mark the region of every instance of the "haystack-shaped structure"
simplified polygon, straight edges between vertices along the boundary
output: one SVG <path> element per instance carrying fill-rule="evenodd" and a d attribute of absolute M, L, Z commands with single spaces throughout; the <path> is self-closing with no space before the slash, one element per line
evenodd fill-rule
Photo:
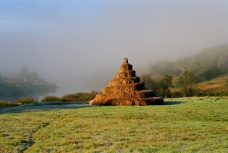
<path fill-rule="evenodd" d="M 157 97 L 154 91 L 146 88 L 144 83 L 139 81 L 141 80 L 140 79 L 137 75 L 136 77 L 136 72 L 132 69 L 133 67 L 132 65 L 128 63 L 128 59 L 124 57 L 124 61 L 121 66 L 118 73 L 115 75 L 114 79 L 110 81 L 108 87 L 104 87 L 101 94 L 97 94 L 95 98 L 89 102 L 92 105 L 114 105 L 112 106 L 124 105 L 128 106 L 135 105 L 146 105 L 163 104 L 164 102 L 163 98 L 159 97 Z"/>

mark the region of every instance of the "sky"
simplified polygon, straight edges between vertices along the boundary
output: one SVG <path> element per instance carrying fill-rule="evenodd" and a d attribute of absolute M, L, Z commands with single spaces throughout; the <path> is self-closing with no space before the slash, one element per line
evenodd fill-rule
<path fill-rule="evenodd" d="M 109 81 L 114 77 L 125 57 L 129 58 L 129 62 L 133 65 L 137 75 L 145 71 L 148 65 L 160 60 L 171 60 L 195 54 L 203 49 L 226 43 L 228 42 L 228 0 L 191 0 L 187 1 L 179 0 L 0 0 L 0 74 L 18 71 L 25 65 L 30 71 L 39 73 L 40 77 L 50 82 L 56 83 L 59 87 L 56 94 L 60 96 L 67 93 L 86 92 L 93 90 L 101 91 L 102 87 L 107 86 Z"/>

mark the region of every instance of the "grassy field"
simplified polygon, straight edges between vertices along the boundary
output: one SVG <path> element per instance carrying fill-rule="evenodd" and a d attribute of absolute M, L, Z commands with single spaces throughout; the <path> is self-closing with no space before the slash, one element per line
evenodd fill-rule
<path fill-rule="evenodd" d="M 43 109 L 45 106 L 34 106 L 35 109 L 24 109 L 9 111 L 0 110 L 0 152 L 67 152 L 222 152 L 220 153 L 228 152 L 228 97 L 194 97 L 192 98 L 184 98 L 166 99 L 165 105 L 159 106 L 116 106 L 76 107 L 66 107 L 62 106 L 53 108 Z"/>
<path fill-rule="evenodd" d="M 202 82 L 195 85 L 195 87 L 200 89 L 204 91 L 208 91 L 216 93 L 222 93 L 220 92 L 228 93 L 228 76 L 227 74 L 222 76 L 221 76 L 208 81 Z"/>

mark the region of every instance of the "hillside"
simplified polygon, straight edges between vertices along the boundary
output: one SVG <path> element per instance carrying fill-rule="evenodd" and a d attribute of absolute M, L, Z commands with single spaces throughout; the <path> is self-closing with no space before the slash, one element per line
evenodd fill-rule
<path fill-rule="evenodd" d="M 218 92 L 216 93 L 221 92 L 228 93 L 228 74 L 221 76 L 208 81 L 206 81 L 199 83 L 196 85 L 195 86 L 195 87 L 205 91 L 212 91 L 210 92 L 214 91 L 215 93 Z"/>
<path fill-rule="evenodd" d="M 201 79 L 208 80 L 208 79 L 212 79 L 218 76 L 228 73 L 228 42 L 227 44 L 216 46 L 212 48 L 208 48 L 195 55 L 178 59 L 174 61 L 163 60 L 157 61 L 150 66 L 148 71 L 152 74 L 160 75 L 167 74 L 178 75 L 185 70 L 191 70 L 199 75 L 201 75 Z"/>
<path fill-rule="evenodd" d="M 223 44 L 225 45 L 220 45 L 215 47 L 206 49 L 195 55 L 183 58 L 173 61 L 158 61 L 151 65 L 149 69 L 149 73 L 141 75 L 142 82 L 145 82 L 147 87 L 153 89 L 163 97 L 171 97 L 194 96 L 200 96 L 211 95 L 209 96 L 218 95 L 228 95 L 227 86 L 228 64 L 228 44 Z"/>

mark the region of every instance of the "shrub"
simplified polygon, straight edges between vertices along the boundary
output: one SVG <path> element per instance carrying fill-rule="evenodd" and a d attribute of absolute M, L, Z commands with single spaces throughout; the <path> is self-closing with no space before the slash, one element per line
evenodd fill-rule
<path fill-rule="evenodd" d="M 20 104 L 9 102 L 10 101 L 1 100 L 0 103 L 0 108 L 4 108 L 17 106 Z"/>
<path fill-rule="evenodd" d="M 95 98 L 95 96 L 99 93 L 95 91 L 91 91 L 90 93 L 83 93 L 83 92 L 72 94 L 67 94 L 61 97 L 62 102 L 63 101 L 76 102 L 82 102 L 89 101 Z"/>
<path fill-rule="evenodd" d="M 43 102 L 52 102 L 61 101 L 59 97 L 55 96 L 46 96 L 40 101 Z"/>
<path fill-rule="evenodd" d="M 172 99 L 173 98 L 183 97 L 183 92 L 179 91 L 173 91 L 171 97 L 172 95 Z"/>
<path fill-rule="evenodd" d="M 23 97 L 18 99 L 17 98 L 16 103 L 21 104 L 25 104 L 34 103 L 35 101 L 35 99 L 26 97 Z"/>

